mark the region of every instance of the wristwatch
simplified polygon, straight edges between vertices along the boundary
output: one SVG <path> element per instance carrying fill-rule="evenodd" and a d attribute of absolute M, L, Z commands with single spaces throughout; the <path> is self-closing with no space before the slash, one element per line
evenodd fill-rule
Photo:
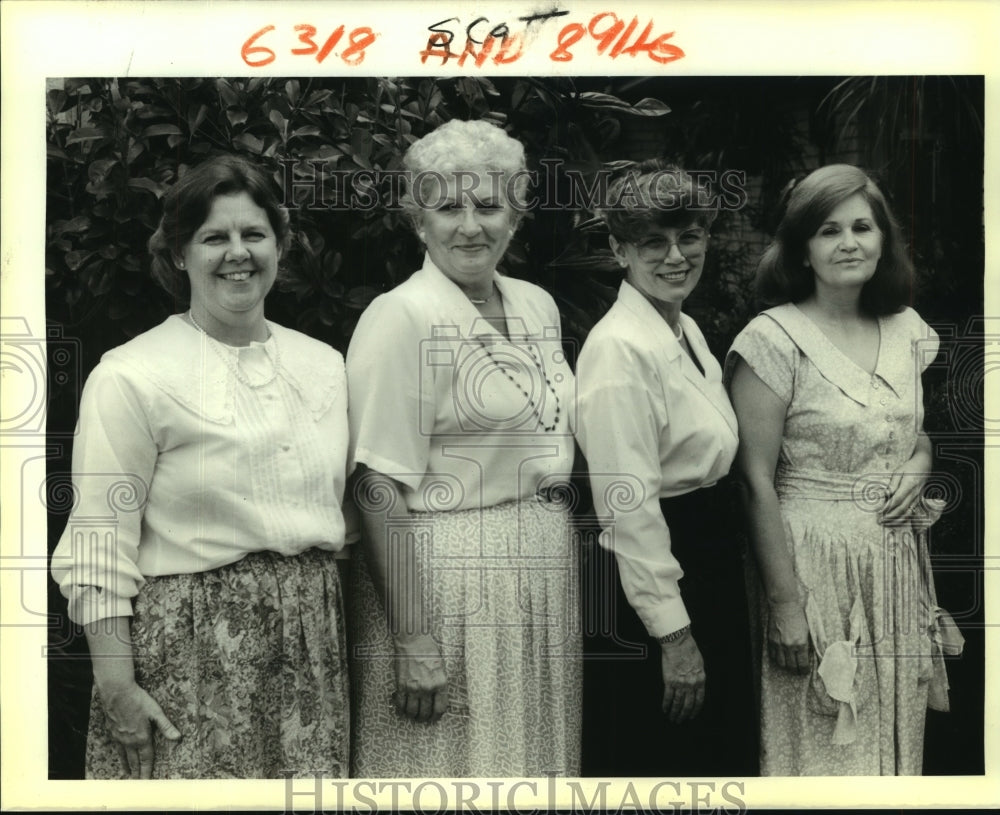
<path fill-rule="evenodd" d="M 690 631 L 691 626 L 689 624 L 677 630 L 656 638 L 657 642 L 661 644 L 673 643 L 679 640 Z"/>

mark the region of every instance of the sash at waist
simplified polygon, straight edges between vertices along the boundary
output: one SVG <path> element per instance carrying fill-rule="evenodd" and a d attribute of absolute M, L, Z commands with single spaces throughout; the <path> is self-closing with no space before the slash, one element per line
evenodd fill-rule
<path fill-rule="evenodd" d="M 845 473 L 803 468 L 779 467 L 775 476 L 775 490 L 782 499 L 791 497 L 830 501 L 852 500 L 863 506 L 873 506 L 884 502 L 891 475 L 880 473 Z"/>

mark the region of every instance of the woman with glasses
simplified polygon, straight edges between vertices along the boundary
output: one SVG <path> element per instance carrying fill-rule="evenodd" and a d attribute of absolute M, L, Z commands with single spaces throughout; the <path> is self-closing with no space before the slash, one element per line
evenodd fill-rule
<path fill-rule="evenodd" d="M 610 185 L 605 212 L 613 254 L 625 272 L 616 303 L 589 334 L 578 361 L 578 440 L 587 459 L 603 550 L 598 560 L 619 576 L 600 616 L 612 624 L 611 638 L 619 649 L 603 660 L 589 660 L 585 722 L 584 773 L 596 775 L 754 775 L 755 770 L 749 641 L 735 498 L 725 480 L 737 448 L 737 421 L 722 383 L 721 370 L 695 322 L 681 310 L 702 275 L 715 210 L 697 208 L 707 194 L 683 171 L 654 160 L 632 166 Z"/>

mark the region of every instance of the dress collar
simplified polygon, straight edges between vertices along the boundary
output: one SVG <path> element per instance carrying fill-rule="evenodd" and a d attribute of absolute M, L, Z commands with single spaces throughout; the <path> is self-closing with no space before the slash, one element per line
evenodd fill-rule
<path fill-rule="evenodd" d="M 338 378 L 329 371 L 330 358 L 318 358 L 311 346 L 315 341 L 277 324 L 268 322 L 269 341 L 233 351 L 199 331 L 179 315 L 173 315 L 159 325 L 123 345 L 108 352 L 107 358 L 124 364 L 141 375 L 166 395 L 193 412 L 212 422 L 223 424 L 232 423 L 235 415 L 235 394 L 242 383 L 219 353 L 233 353 L 233 365 L 240 354 L 266 355 L 271 365 L 277 365 L 277 374 L 296 390 L 306 406 L 317 417 L 323 414 L 336 395 Z"/>
<path fill-rule="evenodd" d="M 901 398 L 906 391 L 913 357 L 902 352 L 901 344 L 905 339 L 899 329 L 899 320 L 894 319 L 895 315 L 878 317 L 879 337 L 879 350 L 875 369 L 871 374 L 864 370 L 835 346 L 816 324 L 792 302 L 762 312 L 778 323 L 823 376 L 852 399 L 860 404 L 867 406 L 871 398 L 871 385 L 873 378 L 878 377 Z"/>

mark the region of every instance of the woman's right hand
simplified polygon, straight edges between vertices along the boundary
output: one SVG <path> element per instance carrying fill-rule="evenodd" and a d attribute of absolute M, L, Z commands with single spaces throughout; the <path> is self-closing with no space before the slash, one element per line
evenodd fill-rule
<path fill-rule="evenodd" d="M 769 655 L 772 661 L 782 669 L 798 674 L 807 674 L 810 669 L 810 643 L 808 625 L 804 608 L 801 602 L 797 600 L 769 602 L 769 618 L 767 632 L 767 643 Z"/>
<path fill-rule="evenodd" d="M 395 647 L 396 690 L 393 699 L 400 714 L 421 722 L 435 722 L 446 712 L 448 703 L 447 678 L 443 661 L 437 644 L 429 634 L 411 637 L 395 637 Z"/>
<path fill-rule="evenodd" d="M 154 754 L 152 725 L 157 726 L 166 738 L 177 741 L 182 735 L 168 719 L 159 705 L 150 695 L 135 683 L 131 683 L 99 689 L 101 700 L 107 719 L 111 735 L 122 747 L 131 778 L 148 779 L 152 777 Z"/>

